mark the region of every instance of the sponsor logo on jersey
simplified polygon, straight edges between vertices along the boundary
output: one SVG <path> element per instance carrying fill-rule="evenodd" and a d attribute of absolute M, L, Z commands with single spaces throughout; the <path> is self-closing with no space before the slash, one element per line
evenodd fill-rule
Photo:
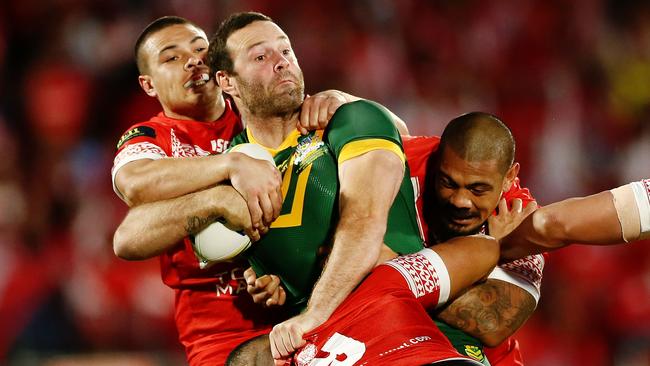
<path fill-rule="evenodd" d="M 425 335 L 421 336 L 419 336 L 409 339 L 398 346 L 390 349 L 386 351 L 380 353 L 379 356 L 384 356 L 392 353 L 412 346 L 423 342 L 430 341 L 432 337 Z"/>
<path fill-rule="evenodd" d="M 132 129 L 126 132 L 119 140 L 117 144 L 117 149 L 119 149 L 128 141 L 134 138 L 144 136 L 155 138 L 156 136 L 155 130 L 153 128 L 146 126 L 140 126 Z"/>
<path fill-rule="evenodd" d="M 227 271 L 216 273 L 213 276 L 219 279 L 219 283 L 216 286 L 216 297 L 238 295 L 246 292 L 247 284 L 243 275 L 244 269 L 238 267 Z"/>
<path fill-rule="evenodd" d="M 215 140 L 210 140 L 212 151 L 213 151 L 217 153 L 222 153 L 228 149 L 230 142 L 229 140 L 219 139 Z"/>
<path fill-rule="evenodd" d="M 485 357 L 482 351 L 479 347 L 472 345 L 465 345 L 464 350 L 466 355 L 478 361 L 482 362 L 485 358 Z"/>
<path fill-rule="evenodd" d="M 312 134 L 299 138 L 299 142 L 295 149 L 293 162 L 298 168 L 297 172 L 301 171 L 315 161 L 319 157 L 325 154 L 327 151 L 325 144 L 317 134 L 313 133 Z"/>

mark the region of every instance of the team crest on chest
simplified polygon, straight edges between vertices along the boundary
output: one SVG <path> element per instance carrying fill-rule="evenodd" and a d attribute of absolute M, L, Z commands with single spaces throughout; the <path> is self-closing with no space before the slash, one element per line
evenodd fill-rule
<path fill-rule="evenodd" d="M 299 172 L 309 165 L 319 157 L 327 153 L 327 149 L 324 142 L 322 140 L 316 133 L 300 137 L 294 153 L 293 164 L 298 167 Z"/>

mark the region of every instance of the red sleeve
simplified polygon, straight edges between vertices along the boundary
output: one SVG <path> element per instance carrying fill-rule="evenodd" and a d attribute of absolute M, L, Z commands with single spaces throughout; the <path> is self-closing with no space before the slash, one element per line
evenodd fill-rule
<path fill-rule="evenodd" d="M 421 236 L 424 241 L 426 246 L 430 246 L 426 243 L 428 236 L 428 227 L 423 216 L 423 202 L 422 193 L 427 185 L 426 176 L 427 164 L 430 156 L 437 151 L 441 139 L 437 136 L 402 136 L 403 145 L 410 173 L 411 181 L 413 186 L 416 204 L 417 218 Z"/>
<path fill-rule="evenodd" d="M 508 191 L 504 193 L 503 197 L 505 198 L 507 202 L 509 207 L 511 206 L 511 201 L 516 198 L 522 199 L 524 207 L 529 203 L 535 200 L 528 188 L 521 187 L 519 178 L 516 177 L 511 187 Z"/>
<path fill-rule="evenodd" d="M 524 365 L 518 341 L 511 337 L 510 337 L 498 346 L 492 348 L 488 347 L 485 347 L 484 351 L 492 366 L 522 366 Z"/>

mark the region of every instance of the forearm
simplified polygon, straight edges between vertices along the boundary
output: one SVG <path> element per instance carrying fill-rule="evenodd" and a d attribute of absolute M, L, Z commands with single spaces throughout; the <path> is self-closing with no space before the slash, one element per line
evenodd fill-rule
<path fill-rule="evenodd" d="M 331 314 L 345 299 L 372 269 L 375 265 L 382 245 L 382 241 L 385 230 L 385 223 L 382 225 L 380 220 L 372 217 L 365 217 L 343 222 L 338 226 L 333 247 L 321 276 L 315 286 L 308 304 L 308 310 L 317 317 L 323 320 L 327 319 Z"/>
<path fill-rule="evenodd" d="M 154 160 L 145 159 L 134 161 L 123 166 L 117 173 L 115 180 L 116 187 L 122 195 L 125 202 L 131 206 L 173 198 L 204 189 L 228 179 L 231 157 L 224 155 L 214 155 L 203 157 L 181 158 L 170 158 Z"/>
<path fill-rule="evenodd" d="M 158 255 L 172 247 L 188 235 L 197 232 L 218 218 L 223 217 L 226 209 L 239 195 L 231 186 L 218 186 L 209 189 L 166 200 L 143 204 L 132 208 L 115 232 L 113 245 L 116 255 L 124 259 L 133 260 L 147 259 Z M 245 205 L 242 198 L 240 204 Z"/>
<path fill-rule="evenodd" d="M 572 243 L 595 244 L 615 244 L 623 241 L 621 228 L 613 202 L 612 195 L 608 190 L 588 197 L 572 198 L 539 208 L 525 219 L 518 227 L 501 242 L 501 261 L 509 261 L 530 255 L 560 248 Z"/>
<path fill-rule="evenodd" d="M 523 325 L 533 312 L 536 305 L 533 296 L 526 291 L 510 283 L 494 279 L 488 279 L 487 281 L 472 287 L 442 310 L 438 315 L 438 319 L 477 338 L 487 346 L 493 347 L 499 344 Z"/>

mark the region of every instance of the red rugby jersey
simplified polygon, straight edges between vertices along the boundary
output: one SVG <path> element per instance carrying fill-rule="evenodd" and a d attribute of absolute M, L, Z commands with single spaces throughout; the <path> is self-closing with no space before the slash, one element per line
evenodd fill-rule
<path fill-rule="evenodd" d="M 402 256 L 376 267 L 360 285 L 335 311 L 325 323 L 303 336 L 308 343 L 293 356 L 293 363 L 298 366 L 339 365 L 418 365 L 445 360 L 461 359 L 474 362 L 458 353 L 428 315 L 424 308 L 436 308 L 442 296 L 440 277 L 434 261 L 430 260 L 431 249 L 424 249 L 417 253 Z"/>
<path fill-rule="evenodd" d="M 423 217 L 423 204 L 422 193 L 426 185 L 426 167 L 430 156 L 437 151 L 441 138 L 437 136 L 403 136 L 403 144 L 410 170 L 415 196 L 421 234 L 426 242 L 428 235 L 428 226 Z M 524 258 L 500 266 L 491 274 L 489 278 L 497 278 L 516 285 L 527 291 L 538 301 L 539 299 L 543 268 L 548 257 L 547 253 Z M 485 347 L 485 353 L 493 366 L 516 366 L 523 365 L 518 343 L 512 336 L 494 348 Z M 514 198 L 520 198 L 523 202 L 524 207 L 529 203 L 535 200 L 527 188 L 522 188 L 518 176 L 512 186 L 503 196 L 509 204 Z"/>
<path fill-rule="evenodd" d="M 160 256 L 161 275 L 164 283 L 175 290 L 175 318 L 180 340 L 185 347 L 189 363 L 193 365 L 208 364 L 223 364 L 230 351 L 241 342 L 255 336 L 270 331 L 271 323 L 265 311 L 253 303 L 246 290 L 243 272 L 249 265 L 245 260 L 219 263 L 205 269 L 200 269 L 188 237 Z M 240 117 L 232 107 L 230 100 L 226 100 L 226 107 L 222 116 L 216 121 L 206 122 L 173 119 L 165 116 L 162 112 L 148 121 L 136 124 L 129 128 L 120 140 L 112 171 L 113 182 L 118 170 L 127 163 L 141 159 L 183 158 L 222 153 L 227 149 L 233 137 L 243 130 Z"/>

